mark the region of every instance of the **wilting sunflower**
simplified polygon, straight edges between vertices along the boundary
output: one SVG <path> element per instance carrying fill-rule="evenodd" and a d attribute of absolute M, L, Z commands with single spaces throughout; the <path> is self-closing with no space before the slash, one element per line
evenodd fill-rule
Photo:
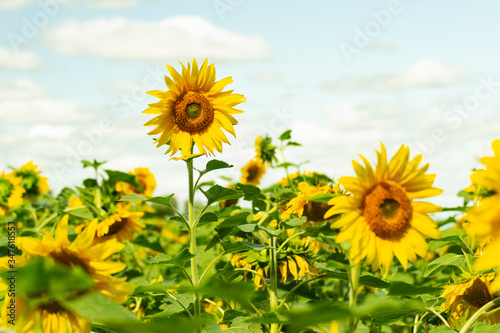
<path fill-rule="evenodd" d="M 317 187 L 309 185 L 305 182 L 298 183 L 298 188 L 300 192 L 297 196 L 289 201 L 286 206 L 286 209 L 280 214 L 282 218 L 288 218 L 292 214 L 297 214 L 298 217 L 305 216 L 307 217 L 309 222 L 320 222 L 325 221 L 324 214 L 332 207 L 325 202 L 325 203 L 313 201 L 309 201 L 307 198 L 322 194 L 333 193 L 339 193 L 338 185 L 334 190 L 328 186 Z"/>
<path fill-rule="evenodd" d="M 266 165 L 259 159 L 253 157 L 241 170 L 242 174 L 241 181 L 242 184 L 259 185 L 262 177 L 266 171 Z"/>
<path fill-rule="evenodd" d="M 131 204 L 125 206 L 121 205 L 117 205 L 117 212 L 107 217 L 97 225 L 95 242 L 100 242 L 109 240 L 114 238 L 121 242 L 125 240 L 132 240 L 134 237 L 132 231 L 140 233 L 145 226 L 139 219 L 143 216 L 143 212 L 130 212 Z"/>
<path fill-rule="evenodd" d="M 122 196 L 135 193 L 136 194 L 143 194 L 147 197 L 152 197 L 154 189 L 155 189 L 157 184 L 154 175 L 149 170 L 149 168 L 143 167 L 139 168 L 135 168 L 133 173 L 129 171 L 129 174 L 133 174 L 137 178 L 139 183 L 142 187 L 144 191 L 142 192 L 132 185 L 128 183 L 124 182 L 117 182 L 115 186 L 116 191 L 120 193 Z"/>
<path fill-rule="evenodd" d="M 480 308 L 492 300 L 496 297 L 491 289 L 491 284 L 494 279 L 494 273 L 482 275 L 469 276 L 467 280 L 462 283 L 445 286 L 443 292 L 440 297 L 447 298 L 441 307 L 441 311 L 447 311 L 449 315 L 449 322 L 453 327 L 457 327 L 460 323 L 465 321 Z M 496 312 L 488 316 L 483 316 L 479 317 L 478 321 L 488 322 L 492 324 L 500 323 L 500 312 Z"/>
<path fill-rule="evenodd" d="M 38 166 L 33 164 L 33 161 L 30 161 L 20 168 L 15 170 L 14 171 L 15 175 L 21 178 L 22 180 L 21 184 L 26 191 L 26 195 L 31 196 L 42 195 L 47 193 L 50 189 L 50 188 L 47 182 L 48 178 L 40 175 L 42 171 L 37 171 Z"/>
<path fill-rule="evenodd" d="M 272 144 L 272 139 L 269 137 L 262 138 L 260 135 L 255 141 L 254 145 L 255 147 L 256 157 L 260 159 L 265 163 L 269 163 L 270 166 L 273 167 L 273 162 L 277 162 L 278 160 L 276 156 L 276 152 L 277 147 Z"/>
<path fill-rule="evenodd" d="M 3 217 L 9 208 L 15 208 L 22 204 L 23 200 L 22 198 L 25 191 L 21 185 L 22 178 L 16 177 L 14 173 L 5 174 L 4 170 L 0 176 L 0 218 Z"/>
<path fill-rule="evenodd" d="M 339 182 L 351 195 L 343 195 L 332 198 L 328 203 L 334 206 L 326 213 L 325 218 L 338 214 L 345 214 L 331 226 L 335 228 L 342 228 L 336 240 L 339 243 L 347 240 L 352 244 L 349 255 L 353 262 L 357 263 L 366 258 L 366 263 L 372 265 L 372 270 L 377 270 L 381 265 L 384 275 L 391 268 L 394 254 L 406 270 L 408 261 L 415 262 L 418 255 L 425 258 L 427 251 L 427 245 L 423 237 L 437 238 L 441 235 L 434 222 L 427 214 L 441 211 L 440 207 L 430 203 L 412 200 L 419 198 L 433 197 L 442 193 L 442 189 L 432 188 L 435 175 L 426 173 L 428 165 L 418 168 L 422 158 L 422 154 L 409 161 L 409 148 L 403 145 L 389 162 L 387 162 L 386 149 L 381 143 L 381 152 L 376 151 L 378 160 L 375 171 L 367 160 L 361 155 L 365 168 L 355 161 L 352 161 L 357 177 L 340 177 Z"/>
<path fill-rule="evenodd" d="M 11 298 L 6 296 L 1 312 L 0 325 L 7 328 L 16 329 L 20 333 L 25 333 L 40 332 L 36 327 L 41 327 L 43 332 L 68 332 L 91 333 L 91 323 L 85 319 L 76 315 L 55 301 L 47 301 L 32 307 L 28 308 L 25 301 L 20 297 L 15 297 L 16 310 L 16 318 L 15 325 L 10 325 L 7 306 L 10 302 Z"/>
<path fill-rule="evenodd" d="M 233 125 L 238 123 L 232 115 L 244 112 L 233 107 L 245 101 L 245 96 L 238 94 L 233 94 L 231 90 L 222 91 L 227 85 L 233 82 L 231 76 L 216 82 L 214 64 L 209 65 L 206 59 L 200 68 L 194 58 L 192 66 L 188 64 L 187 68 L 182 64 L 182 76 L 173 67 L 166 65 L 172 79 L 166 76 L 164 77 L 169 91 L 150 91 L 149 94 L 160 99 L 160 101 L 149 105 L 150 107 L 142 112 L 148 114 L 159 114 L 144 125 L 157 127 L 147 134 L 153 135 L 162 134 L 156 141 L 158 147 L 170 142 L 167 153 L 171 152 L 171 157 L 180 149 L 183 158 L 191 156 L 193 140 L 201 154 L 214 155 L 214 149 L 222 153 L 222 142 L 230 144 L 221 128 L 235 136 Z"/>
<path fill-rule="evenodd" d="M 68 215 L 65 215 L 58 224 L 56 230 L 56 239 L 46 230 L 42 240 L 37 239 L 30 237 L 18 237 L 18 248 L 26 255 L 30 257 L 50 257 L 55 263 L 71 267 L 75 266 L 79 266 L 93 278 L 95 284 L 94 289 L 117 302 L 122 303 L 126 300 L 128 295 L 131 291 L 131 287 L 125 282 L 126 278 L 118 278 L 111 275 L 121 271 L 127 266 L 123 263 L 106 260 L 111 255 L 123 248 L 124 245 L 120 243 L 115 239 L 111 239 L 96 245 L 92 245 L 96 232 L 97 223 L 95 220 L 77 236 L 74 241 L 70 243 L 68 236 Z"/>
<path fill-rule="evenodd" d="M 500 140 L 495 140 L 492 145 L 494 152 L 494 156 L 490 157 L 482 157 L 481 162 L 486 166 L 486 170 L 479 170 L 473 173 L 471 177 L 472 182 L 485 189 L 489 190 L 493 195 L 480 199 L 478 205 L 467 213 L 469 224 L 466 231 L 476 236 L 480 244 L 487 244 L 485 249 L 476 264 L 477 269 L 482 270 L 500 266 L 500 260 L 498 254 L 500 251 Z M 494 290 L 500 290 L 500 280 L 494 282 Z"/>

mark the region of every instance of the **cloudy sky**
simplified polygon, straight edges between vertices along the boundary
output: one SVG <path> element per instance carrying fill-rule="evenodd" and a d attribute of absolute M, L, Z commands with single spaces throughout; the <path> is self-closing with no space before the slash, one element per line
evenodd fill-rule
<path fill-rule="evenodd" d="M 422 153 L 432 172 L 438 174 L 436 184 L 446 191 L 436 202 L 445 205 L 460 204 L 455 194 L 469 183 L 470 169 L 479 166 L 478 157 L 491 153 L 491 140 L 500 137 L 500 50 L 495 32 L 499 31 L 499 2 L 418 1 L 414 0 L 357 2 L 338 1 L 190 0 L 0 0 L 0 170 L 34 160 L 49 178 L 49 183 L 56 192 L 65 186 L 73 186 L 92 175 L 91 170 L 82 171 L 79 161 L 85 159 L 108 160 L 107 167 L 127 171 L 137 166 L 147 166 L 158 176 L 158 195 L 184 191 L 186 175 L 182 162 L 169 161 L 162 149 L 156 149 L 143 124 L 152 117 L 141 113 L 155 98 L 145 95 L 144 91 L 166 89 L 163 79 L 168 63 L 179 69 L 178 61 L 186 62 L 194 57 L 216 63 L 217 80 L 232 75 L 234 82 L 230 88 L 246 96 L 245 113 L 238 116 L 237 136 L 219 157 L 236 166 L 228 175 L 237 178 L 241 167 L 252 157 L 255 136 L 269 134 L 275 137 L 290 127 L 294 139 L 304 146 L 288 150 L 288 159 L 293 162 L 308 161 L 304 169 L 320 171 L 335 177 L 353 174 L 351 160 L 362 154 L 372 161 L 381 141 L 392 155 L 402 143 L 409 145 L 414 154 Z M 264 183 L 269 183 L 281 175 L 275 170 L 265 176 Z M 199 158 L 196 163 L 201 167 L 205 161 Z"/>

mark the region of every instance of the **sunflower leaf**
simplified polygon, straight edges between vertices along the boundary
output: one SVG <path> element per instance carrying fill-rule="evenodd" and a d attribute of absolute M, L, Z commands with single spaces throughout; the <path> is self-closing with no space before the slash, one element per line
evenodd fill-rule
<path fill-rule="evenodd" d="M 155 197 L 147 199 L 146 201 L 154 203 L 159 204 L 166 206 L 170 208 L 173 208 L 173 206 L 170 202 L 174 195 L 175 194 L 172 194 L 166 197 Z"/>
<path fill-rule="evenodd" d="M 465 261 L 464 256 L 452 253 L 448 253 L 434 260 L 428 264 L 424 273 L 424 277 L 427 277 L 441 270 L 447 266 L 454 266 L 458 267 L 464 265 Z"/>
<path fill-rule="evenodd" d="M 113 187 L 119 181 L 127 183 L 133 186 L 138 190 L 141 192 L 144 192 L 144 189 L 139 182 L 136 176 L 132 174 L 125 173 L 120 171 L 110 170 L 104 170 L 107 174 L 109 178 L 109 181 Z"/>
<path fill-rule="evenodd" d="M 290 140 L 291 138 L 291 134 L 292 130 L 286 130 L 286 131 L 282 133 L 279 137 L 280 142 L 281 141 Z"/>
<path fill-rule="evenodd" d="M 70 215 L 76 217 L 86 220 L 91 220 L 94 218 L 90 211 L 87 207 L 80 207 L 76 208 L 69 208 L 65 209 L 65 213 L 66 212 Z"/>
<path fill-rule="evenodd" d="M 221 242 L 221 243 L 225 249 L 226 254 L 227 253 L 232 253 L 251 250 L 260 251 L 265 249 L 269 249 L 270 247 L 266 245 L 260 244 L 251 243 L 246 241 L 241 241 L 232 243 L 228 241 L 223 241 L 225 242 Z"/>
<path fill-rule="evenodd" d="M 211 171 L 221 169 L 234 167 L 231 165 L 223 161 L 218 160 L 214 159 L 215 160 L 208 161 L 204 170 L 199 171 L 201 177 Z"/>
<path fill-rule="evenodd" d="M 215 185 L 206 191 L 201 190 L 206 197 L 208 202 L 207 201 L 207 205 L 209 205 L 215 202 L 225 200 L 236 199 L 240 198 L 244 196 L 244 193 L 218 185 Z"/>

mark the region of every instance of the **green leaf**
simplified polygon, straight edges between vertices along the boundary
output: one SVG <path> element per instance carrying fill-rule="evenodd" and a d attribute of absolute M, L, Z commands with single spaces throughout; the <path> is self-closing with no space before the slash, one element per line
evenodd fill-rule
<path fill-rule="evenodd" d="M 148 296 L 147 293 L 151 293 L 167 295 L 167 290 L 175 288 L 174 279 L 167 279 L 169 280 L 164 280 L 160 282 L 154 283 L 151 284 L 144 280 L 136 287 L 132 295 L 132 296 L 139 297 Z M 137 281 L 133 281 L 137 285 Z"/>
<path fill-rule="evenodd" d="M 291 219 L 287 221 L 286 222 L 287 225 L 292 227 L 299 226 L 303 224 L 307 221 L 307 217 L 305 216 L 301 216 L 303 217 L 296 217 Z"/>
<path fill-rule="evenodd" d="M 82 163 L 84 168 L 90 167 L 94 167 L 92 168 L 96 169 L 100 166 L 106 163 L 106 161 L 100 162 L 98 162 L 95 158 L 93 162 L 92 162 L 85 160 L 81 160 L 81 164 Z"/>
<path fill-rule="evenodd" d="M 76 217 L 86 220 L 90 220 L 94 219 L 94 218 L 90 211 L 87 207 L 80 207 L 76 208 L 67 208 L 63 211 L 67 212 L 70 215 Z"/>
<path fill-rule="evenodd" d="M 261 194 L 261 190 L 257 187 L 253 185 L 247 184 L 243 184 L 240 183 L 236 184 L 236 189 L 242 191 L 244 194 L 244 200 L 251 201 L 257 198 Z"/>
<path fill-rule="evenodd" d="M 145 234 L 141 234 L 135 238 L 132 242 L 134 244 L 144 247 L 146 247 L 158 252 L 165 252 L 165 250 L 160 243 L 159 238 L 160 237 L 153 237 L 155 238 L 149 237 L 149 238 L 144 235 Z"/>
<path fill-rule="evenodd" d="M 224 246 L 226 254 L 227 253 L 232 253 L 251 250 L 260 251 L 262 250 L 272 248 L 266 245 L 252 243 L 245 241 L 240 241 L 232 243 L 228 242 L 222 242 L 223 247 Z"/>
<path fill-rule="evenodd" d="M 448 253 L 436 259 L 429 263 L 424 273 L 424 277 L 427 277 L 441 270 L 447 266 L 457 266 L 457 267 L 461 266 L 466 263 L 463 255 L 459 255 L 451 253 Z"/>
<path fill-rule="evenodd" d="M 482 322 L 478 322 L 467 332 L 474 333 L 496 333 L 500 332 L 500 324 L 493 325 L 486 323 Z"/>
<path fill-rule="evenodd" d="M 116 183 L 120 181 L 125 182 L 133 186 L 140 191 L 143 192 L 144 190 L 140 183 L 135 175 L 113 170 L 104 170 L 107 174 L 109 178 L 109 181 L 113 187 Z"/>
<path fill-rule="evenodd" d="M 191 254 L 187 248 L 185 248 L 175 257 L 173 262 L 177 265 L 183 267 L 186 263 L 188 261 L 196 255 Z"/>
<path fill-rule="evenodd" d="M 321 194 L 309 197 L 306 199 L 309 201 L 319 202 L 324 203 L 328 203 L 329 200 L 333 198 L 338 196 L 340 194 L 330 193 L 323 193 L 325 194 Z"/>
<path fill-rule="evenodd" d="M 169 208 L 173 208 L 172 204 L 170 202 L 174 195 L 174 193 L 166 197 L 154 197 L 146 200 L 149 202 L 150 202 L 163 205 L 169 207 Z"/>
<path fill-rule="evenodd" d="M 159 255 L 153 256 L 148 259 L 149 263 L 154 264 L 158 264 L 169 263 L 171 260 L 172 262 L 173 257 L 165 254 L 161 254 Z"/>
<path fill-rule="evenodd" d="M 441 288 L 437 288 L 429 286 L 416 286 L 404 282 L 396 281 L 397 282 L 392 282 L 389 288 L 389 295 L 394 296 L 413 296 L 425 294 L 432 294 L 441 291 Z"/>
<path fill-rule="evenodd" d="M 282 133 L 279 137 L 280 142 L 281 141 L 290 140 L 291 138 L 291 134 L 292 130 L 286 130 L 286 131 Z"/>
<path fill-rule="evenodd" d="M 257 224 L 243 224 L 238 226 L 238 228 L 244 232 L 249 233 L 253 232 L 257 226 Z"/>
<path fill-rule="evenodd" d="M 212 212 L 207 212 L 202 215 L 201 216 L 198 222 L 198 225 L 201 225 L 218 221 L 218 215 Z"/>
<path fill-rule="evenodd" d="M 148 198 L 141 196 L 137 194 L 133 193 L 134 194 L 129 194 L 119 199 L 118 201 L 133 202 L 147 201 L 148 199 Z"/>
<path fill-rule="evenodd" d="M 206 165 L 205 170 L 199 171 L 200 173 L 200 177 L 211 171 L 221 169 L 234 167 L 231 165 L 223 161 L 218 160 L 214 159 L 215 160 L 208 161 Z"/>
<path fill-rule="evenodd" d="M 302 146 L 301 144 L 296 142 L 290 141 L 288 143 L 287 141 L 287 146 Z"/>
<path fill-rule="evenodd" d="M 201 190 L 207 198 L 208 202 L 207 201 L 207 205 L 209 205 L 215 202 L 224 200 L 237 199 L 243 197 L 244 194 L 242 192 L 231 189 L 217 185 L 215 185 L 206 191 Z"/>

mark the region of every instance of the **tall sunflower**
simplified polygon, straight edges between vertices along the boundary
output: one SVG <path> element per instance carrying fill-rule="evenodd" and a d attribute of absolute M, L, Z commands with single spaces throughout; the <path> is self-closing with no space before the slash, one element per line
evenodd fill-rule
<path fill-rule="evenodd" d="M 131 291 L 131 287 L 125 282 L 126 278 L 118 278 L 111 275 L 122 271 L 126 266 L 124 263 L 106 260 L 111 255 L 123 248 L 124 245 L 120 243 L 115 239 L 111 239 L 96 245 L 93 245 L 94 238 L 96 233 L 97 222 L 94 221 L 70 243 L 68 236 L 68 215 L 65 215 L 58 224 L 55 238 L 46 230 L 42 240 L 37 239 L 30 237 L 19 237 L 17 241 L 18 248 L 26 255 L 30 257 L 50 257 L 55 263 L 71 267 L 78 266 L 92 276 L 95 284 L 94 289 L 117 302 L 122 303 L 126 300 L 128 295 Z"/>
<path fill-rule="evenodd" d="M 128 183 L 124 182 L 117 182 L 115 186 L 116 191 L 123 195 L 134 194 L 132 193 L 139 194 L 143 194 L 147 197 L 152 197 L 154 189 L 155 189 L 157 184 L 154 175 L 150 172 L 149 168 L 143 167 L 138 168 L 134 168 L 134 172 L 129 171 L 129 174 L 133 174 L 137 179 L 139 183 L 142 187 L 144 191 L 142 192 L 132 185 Z"/>
<path fill-rule="evenodd" d="M 427 214 L 441 211 L 440 207 L 427 202 L 413 201 L 414 199 L 432 197 L 442 193 L 442 189 L 432 188 L 435 175 L 426 173 L 428 165 L 418 168 L 423 156 L 419 155 L 410 161 L 409 157 L 410 153 L 409 148 L 403 145 L 388 163 L 385 146 L 381 143 L 381 152 L 376 151 L 378 160 L 375 171 L 365 157 L 360 156 L 364 163 L 365 168 L 355 161 L 352 161 L 357 177 L 341 177 L 338 181 L 351 195 L 343 195 L 333 198 L 328 203 L 334 206 L 326 213 L 325 218 L 338 214 L 345 214 L 331 226 L 337 228 L 342 228 L 337 237 L 336 242 L 348 241 L 352 244 L 349 255 L 353 262 L 357 263 L 366 258 L 366 263 L 371 265 L 374 271 L 381 266 L 384 274 L 391 268 L 394 254 L 406 270 L 408 261 L 415 262 L 418 255 L 425 258 L 427 251 L 427 245 L 423 237 L 439 238 L 440 234 L 435 223 Z"/>
<path fill-rule="evenodd" d="M 500 260 L 498 254 L 500 251 L 500 140 L 495 140 L 492 145 L 494 152 L 494 156 L 490 157 L 482 157 L 481 162 L 486 166 L 486 170 L 479 170 L 473 173 L 471 177 L 472 182 L 485 189 L 492 191 L 493 195 L 479 200 L 479 204 L 467 213 L 469 224 L 466 231 L 476 236 L 476 237 L 481 244 L 487 244 L 484 251 L 476 263 L 476 269 L 483 270 L 495 267 L 500 267 Z M 496 279 L 492 289 L 500 290 L 500 279 Z"/>
<path fill-rule="evenodd" d="M 241 169 L 242 173 L 241 182 L 242 184 L 259 185 L 262 177 L 266 171 L 266 167 L 265 163 L 261 160 L 256 158 L 253 158 Z"/>
<path fill-rule="evenodd" d="M 171 157 L 180 149 L 183 158 L 191 156 L 192 152 L 193 140 L 201 154 L 214 155 L 214 149 L 222 153 L 222 142 L 230 144 L 221 128 L 235 136 L 233 125 L 238 123 L 232 115 L 244 112 L 233 107 L 245 101 L 245 96 L 238 94 L 233 94 L 231 90 L 222 91 L 227 85 L 233 82 L 231 76 L 216 82 L 214 64 L 208 65 L 208 60 L 204 61 L 200 68 L 194 58 L 192 66 L 188 63 L 187 68 L 181 63 L 182 69 L 182 76 L 173 67 L 166 65 L 172 79 L 166 76 L 164 77 L 169 91 L 152 91 L 147 93 L 161 100 L 158 102 L 149 104 L 149 108 L 142 112 L 148 114 L 159 114 L 144 125 L 157 127 L 147 134 L 153 135 L 162 134 L 156 141 L 158 147 L 170 142 L 169 147 L 166 153 L 171 153 Z"/>
<path fill-rule="evenodd" d="M 445 286 L 443 292 L 440 297 L 446 298 L 445 302 L 441 305 L 441 311 L 447 311 L 449 315 L 449 322 L 454 327 L 458 326 L 466 320 L 480 308 L 495 298 L 491 289 L 491 285 L 494 279 L 494 273 L 490 273 L 483 275 L 469 276 L 465 282 Z M 478 321 L 488 322 L 492 324 L 500 323 L 500 312 L 496 312 L 488 316 L 481 316 Z"/>
<path fill-rule="evenodd" d="M 38 166 L 33 164 L 33 161 L 30 161 L 18 169 L 14 170 L 15 176 L 22 178 L 22 186 L 26 191 L 26 195 L 33 196 L 46 194 L 50 189 L 50 188 L 47 182 L 48 178 L 40 175 L 42 171 L 37 171 Z"/>
<path fill-rule="evenodd" d="M 5 174 L 4 170 L 0 176 L 0 218 L 4 216 L 9 208 L 15 208 L 23 203 L 23 199 L 22 198 L 25 191 L 21 184 L 22 178 L 16 177 L 14 173 Z"/>

